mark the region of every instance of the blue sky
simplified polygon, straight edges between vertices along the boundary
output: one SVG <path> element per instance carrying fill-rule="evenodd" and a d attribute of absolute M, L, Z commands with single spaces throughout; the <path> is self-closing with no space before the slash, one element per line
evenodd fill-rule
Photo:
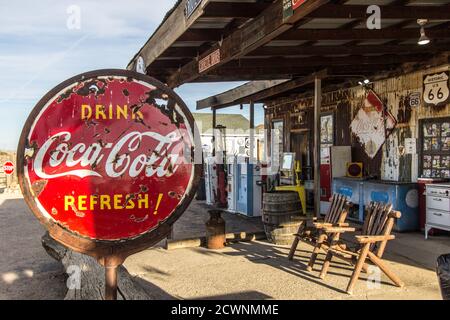
<path fill-rule="evenodd" d="M 14 1 L 0 0 L 1 9 L 0 16 L 0 150 L 15 150 L 24 123 L 33 107 L 45 93 L 64 80 L 77 74 L 91 70 L 107 68 L 125 68 L 127 64 L 161 22 L 165 14 L 174 4 L 174 0 L 145 1 L 141 0 L 98 0 L 94 1 L 84 0 L 59 1 L 42 0 L 38 1 L 24 0 Z M 191 109 L 195 110 L 195 101 L 232 88 L 243 83 L 187 84 L 176 90 Z M 79 25 L 72 24 L 75 12 L 70 10 L 74 4 L 80 11 Z M 262 113 L 259 107 L 256 118 L 257 124 L 262 122 Z M 238 107 L 226 110 L 231 113 L 242 113 Z M 245 117 L 249 112 L 244 112 Z"/>

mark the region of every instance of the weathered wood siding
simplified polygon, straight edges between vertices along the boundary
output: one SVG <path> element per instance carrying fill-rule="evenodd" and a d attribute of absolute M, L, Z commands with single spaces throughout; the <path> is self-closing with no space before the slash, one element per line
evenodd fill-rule
<path fill-rule="evenodd" d="M 364 162 L 366 174 L 385 180 L 408 182 L 418 180 L 418 163 L 419 157 L 418 153 L 412 155 L 404 153 L 405 139 L 410 138 L 418 139 L 419 135 L 418 122 L 422 119 L 450 116 L 450 104 L 440 108 L 423 107 L 423 75 L 449 70 L 449 64 L 440 66 L 421 70 L 395 77 L 377 81 L 370 85 L 373 90 L 382 100 L 392 114 L 396 117 L 398 124 L 387 141 L 380 150 L 374 159 L 369 158 L 356 137 L 352 135 L 349 126 L 363 102 L 365 97 L 365 89 L 360 86 L 342 89 L 330 92 L 324 93 L 321 112 L 333 111 L 335 115 L 335 145 L 351 145 L 353 161 Z M 291 150 L 289 132 L 291 127 L 296 127 L 296 123 L 291 123 L 295 118 L 288 115 L 313 108 L 313 99 L 311 95 L 296 95 L 267 102 L 266 117 L 268 121 L 281 118 L 285 119 L 286 137 L 285 146 L 286 150 Z M 409 95 L 418 91 L 421 95 L 421 105 L 417 108 L 412 108 L 409 103 Z M 308 131 L 313 134 L 313 121 L 308 121 Z M 419 152 L 419 143 L 417 143 L 417 152 Z"/>

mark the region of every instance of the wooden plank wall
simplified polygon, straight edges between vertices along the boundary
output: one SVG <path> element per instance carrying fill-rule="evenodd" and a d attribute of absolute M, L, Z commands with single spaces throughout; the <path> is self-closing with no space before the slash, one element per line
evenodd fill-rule
<path fill-rule="evenodd" d="M 420 119 L 424 119 L 450 116 L 450 104 L 438 109 L 424 107 L 422 97 L 422 104 L 417 108 L 411 108 L 409 104 L 409 94 L 419 92 L 423 98 L 423 75 L 449 70 L 449 64 L 438 67 L 423 69 L 400 76 L 374 82 L 371 86 L 398 121 L 398 124 L 393 132 L 374 159 L 369 158 L 355 136 L 352 135 L 349 126 L 364 101 L 365 91 L 361 86 L 337 90 L 323 94 L 323 101 L 322 112 L 334 111 L 335 117 L 335 137 L 336 145 L 351 145 L 353 161 L 363 162 L 367 174 L 385 180 L 405 182 L 417 182 L 418 170 L 418 154 L 410 155 L 401 152 L 407 138 L 419 138 L 418 124 Z M 266 124 L 270 124 L 272 119 L 285 119 L 286 136 L 285 143 L 285 149 L 291 151 L 289 128 L 297 126 L 291 122 L 296 117 L 290 117 L 293 113 L 297 114 L 302 111 L 313 112 L 313 99 L 311 95 L 296 95 L 282 98 L 267 102 L 266 117 Z M 308 121 L 308 131 L 313 134 L 313 121 Z M 419 142 L 417 146 L 419 152 Z"/>

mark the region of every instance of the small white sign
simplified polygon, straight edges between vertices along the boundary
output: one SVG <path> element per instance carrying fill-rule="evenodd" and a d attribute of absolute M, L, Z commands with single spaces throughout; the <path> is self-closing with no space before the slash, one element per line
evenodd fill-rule
<path fill-rule="evenodd" d="M 416 154 L 417 147 L 415 146 L 417 145 L 416 140 L 415 138 L 406 138 L 405 141 L 405 153 L 408 154 Z"/>
<path fill-rule="evenodd" d="M 411 108 L 418 108 L 420 106 L 421 98 L 421 93 L 419 92 L 414 92 L 409 95 L 409 104 Z"/>

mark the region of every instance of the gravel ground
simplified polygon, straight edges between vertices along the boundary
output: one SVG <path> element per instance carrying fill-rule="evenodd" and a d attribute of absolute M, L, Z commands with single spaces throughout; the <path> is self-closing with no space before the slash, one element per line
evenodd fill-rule
<path fill-rule="evenodd" d="M 64 271 L 62 265 L 48 256 L 41 244 L 41 237 L 44 233 L 44 229 L 39 223 L 37 219 L 32 215 L 23 199 L 20 195 L 10 195 L 0 194 L 0 299 L 63 299 L 65 295 L 66 291 Z"/>
<path fill-rule="evenodd" d="M 125 266 L 139 284 L 153 297 L 161 299 L 440 299 L 437 277 L 434 271 L 436 258 L 440 254 L 450 252 L 450 240 L 449 236 L 431 237 L 427 242 L 420 233 L 397 234 L 397 239 L 390 243 L 385 257 L 388 264 L 406 283 L 406 287 L 402 289 L 393 286 L 383 274 L 381 286 L 369 286 L 365 274 L 356 284 L 354 296 L 349 296 L 344 291 L 351 273 L 351 267 L 334 259 L 327 281 L 319 280 L 318 273 L 324 256 L 320 255 L 315 270 L 310 273 L 306 271 L 306 265 L 312 248 L 304 243 L 300 246 L 294 262 L 287 261 L 288 247 L 272 245 L 266 242 L 238 243 L 218 251 L 212 251 L 202 248 L 195 248 L 167 251 L 160 247 L 146 250 L 127 259 Z M 0 299 L 62 299 L 66 292 L 64 271 L 61 265 L 48 256 L 41 245 L 40 240 L 44 230 L 30 212 L 21 196 L 1 194 L 0 199 Z M 194 237 L 203 235 L 208 206 L 195 202 L 174 227 L 175 238 Z M 227 232 L 245 231 L 254 232 L 262 229 L 259 221 L 226 214 Z"/>

